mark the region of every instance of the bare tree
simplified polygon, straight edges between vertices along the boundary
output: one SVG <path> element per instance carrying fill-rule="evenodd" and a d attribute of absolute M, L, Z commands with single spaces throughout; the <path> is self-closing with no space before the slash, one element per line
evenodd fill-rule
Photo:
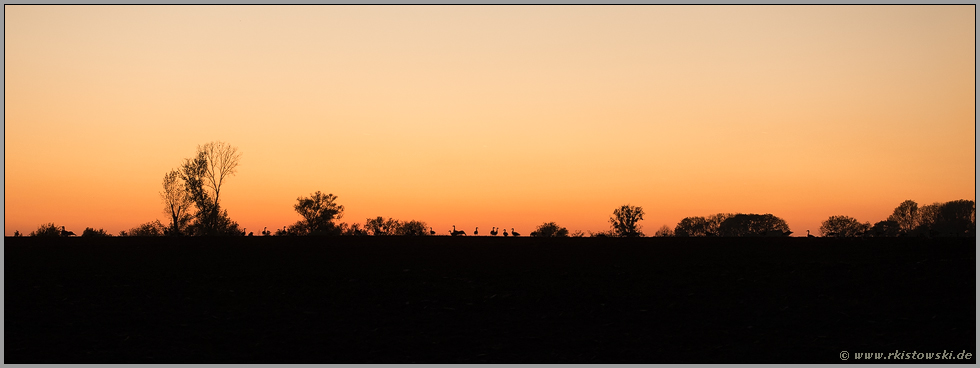
<path fill-rule="evenodd" d="M 198 151 L 202 154 L 207 161 L 204 174 L 205 184 L 214 192 L 214 201 L 215 205 L 219 205 L 220 189 L 225 179 L 235 174 L 240 161 L 241 155 L 237 148 L 220 141 L 213 141 L 198 147 Z"/>
<path fill-rule="evenodd" d="M 195 214 L 196 222 L 190 226 L 190 232 L 199 235 L 241 235 L 238 225 L 228 217 L 227 210 L 221 210 L 219 197 L 221 186 L 228 177 L 234 174 L 241 156 L 236 149 L 222 142 L 211 142 L 202 146 L 198 146 L 197 154 L 194 158 L 186 159 L 179 172 L 184 182 L 186 190 L 192 199 L 197 210 Z"/>
<path fill-rule="evenodd" d="M 163 184 L 163 191 L 159 193 L 165 204 L 165 213 L 171 218 L 171 224 L 168 231 L 171 235 L 182 235 L 184 228 L 191 219 L 190 209 L 194 202 L 179 174 L 178 170 L 173 170 L 164 175 Z"/>

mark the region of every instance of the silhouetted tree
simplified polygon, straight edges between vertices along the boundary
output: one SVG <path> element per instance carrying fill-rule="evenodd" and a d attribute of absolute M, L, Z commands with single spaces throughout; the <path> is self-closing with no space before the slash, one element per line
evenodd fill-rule
<path fill-rule="evenodd" d="M 211 144 L 198 147 L 197 157 L 190 159 L 186 159 L 180 170 L 181 177 L 197 210 L 194 216 L 196 221 L 189 228 L 190 232 L 197 235 L 241 235 L 238 225 L 229 218 L 226 210 L 222 210 L 217 196 L 225 177 L 234 173 L 234 169 L 237 164 L 237 155 L 233 155 L 229 158 L 219 152 L 223 149 L 227 154 L 228 148 L 217 149 Z M 209 156 L 218 156 L 224 162 L 217 164 L 209 162 Z"/>
<path fill-rule="evenodd" d="M 916 228 L 911 233 L 912 235 L 923 236 L 934 236 L 939 235 L 934 225 L 939 221 L 939 214 L 942 203 L 936 202 L 928 205 L 922 206 L 918 210 L 918 219 Z"/>
<path fill-rule="evenodd" d="M 540 225 L 533 231 L 530 234 L 531 237 L 568 237 L 569 233 L 568 229 L 560 226 L 553 222 L 547 222 Z"/>
<path fill-rule="evenodd" d="M 771 214 L 736 214 L 723 221 L 718 228 L 719 235 L 727 237 L 778 236 L 788 236 L 791 232 L 788 226 L 784 220 Z"/>
<path fill-rule="evenodd" d="M 918 206 L 916 202 L 912 200 L 906 200 L 893 210 L 893 214 L 889 216 L 887 220 L 896 222 L 899 226 L 901 233 L 908 233 L 914 230 L 918 226 L 919 218 Z"/>
<path fill-rule="evenodd" d="M 16 237 L 20 237 L 22 236 L 20 232 L 17 230 L 16 229 L 13 236 Z"/>
<path fill-rule="evenodd" d="M 664 225 L 656 231 L 654 235 L 656 237 L 672 237 L 674 236 L 674 232 L 669 226 L 665 225 Z"/>
<path fill-rule="evenodd" d="M 874 224 L 869 231 L 866 232 L 866 234 L 874 237 L 897 237 L 902 233 L 901 226 L 898 222 L 891 220 L 884 221 L 880 221 Z"/>
<path fill-rule="evenodd" d="M 175 169 L 164 175 L 163 184 L 163 191 L 159 192 L 165 205 L 165 209 L 164 213 L 170 218 L 171 223 L 167 230 L 167 234 L 176 236 L 183 235 L 192 218 L 190 211 L 194 202 L 188 189 L 180 178 L 180 173 Z"/>
<path fill-rule="evenodd" d="M 428 227 L 425 222 L 415 220 L 411 220 L 411 221 L 400 223 L 395 232 L 396 235 L 409 236 L 424 236 L 429 235 L 428 231 Z"/>
<path fill-rule="evenodd" d="M 570 234 L 570 237 L 584 237 L 585 235 L 586 234 L 582 231 L 580 230 L 576 230 Z"/>
<path fill-rule="evenodd" d="M 41 225 L 34 231 L 29 234 L 30 237 L 62 237 L 61 228 L 56 226 L 52 223 L 51 223 Z"/>
<path fill-rule="evenodd" d="M 932 225 L 933 229 L 942 236 L 966 236 L 971 235 L 975 236 L 975 202 L 970 200 L 965 200 L 961 199 L 947 202 L 940 205 L 937 212 L 935 220 Z"/>
<path fill-rule="evenodd" d="M 868 222 L 862 223 L 855 219 L 847 216 L 831 216 L 821 224 L 820 230 L 823 236 L 828 237 L 857 237 L 862 235 L 872 227 Z"/>
<path fill-rule="evenodd" d="M 644 235 L 641 231 L 641 226 L 637 223 L 642 220 L 644 212 L 640 206 L 623 205 L 619 208 L 614 210 L 613 216 L 610 217 L 609 222 L 611 223 L 613 232 L 620 237 L 641 237 Z"/>
<path fill-rule="evenodd" d="M 720 213 L 706 217 L 697 216 L 684 218 L 678 223 L 674 230 L 674 236 L 681 237 L 702 237 L 719 236 L 719 229 L 722 223 L 735 215 L 730 213 Z"/>
<path fill-rule="evenodd" d="M 97 230 L 93 228 L 89 227 L 86 227 L 86 228 L 81 235 L 83 237 L 110 237 L 111 235 L 101 228 Z"/>
<path fill-rule="evenodd" d="M 342 218 L 345 207 L 336 203 L 337 196 L 330 194 L 323 195 L 319 190 L 307 198 L 301 197 L 297 198 L 298 202 L 293 208 L 304 218 L 301 225 L 296 228 L 301 228 L 303 234 L 320 235 L 341 235 L 341 228 L 334 223 L 333 220 Z"/>
<path fill-rule="evenodd" d="M 399 225 L 398 221 L 391 218 L 385 219 L 380 216 L 373 219 L 367 219 L 364 227 L 370 235 L 381 236 L 394 235 Z"/>
<path fill-rule="evenodd" d="M 676 237 L 705 237 L 709 232 L 707 219 L 699 216 L 692 217 L 687 217 L 681 220 L 676 226 L 674 232 Z"/>

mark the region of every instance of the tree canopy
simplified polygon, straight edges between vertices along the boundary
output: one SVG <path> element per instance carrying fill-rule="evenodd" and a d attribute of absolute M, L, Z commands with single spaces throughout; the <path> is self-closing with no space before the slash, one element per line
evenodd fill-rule
<path fill-rule="evenodd" d="M 641 230 L 642 226 L 638 225 L 639 221 L 643 220 L 644 213 L 642 208 L 638 206 L 624 205 L 619 208 L 615 209 L 609 220 L 612 226 L 612 230 L 615 235 L 621 237 L 640 237 L 644 236 Z"/>

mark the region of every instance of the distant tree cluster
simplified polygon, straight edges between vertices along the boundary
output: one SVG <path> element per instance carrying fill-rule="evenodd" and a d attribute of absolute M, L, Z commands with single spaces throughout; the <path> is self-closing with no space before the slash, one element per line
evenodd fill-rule
<path fill-rule="evenodd" d="M 160 195 L 169 224 L 154 220 L 120 232 L 118 236 L 224 236 L 247 235 L 221 206 L 220 196 L 224 183 L 236 173 L 241 156 L 237 149 L 223 142 L 216 141 L 198 146 L 195 156 L 185 159 L 182 165 L 164 175 Z M 919 207 L 915 201 L 907 200 L 900 204 L 887 219 L 873 224 L 842 215 L 831 216 L 820 225 L 819 232 L 825 237 L 970 236 L 976 236 L 975 202 L 963 199 Z M 345 207 L 337 202 L 338 196 L 317 191 L 306 197 L 298 197 L 293 209 L 302 217 L 298 222 L 273 231 L 263 229 L 261 236 L 433 236 L 436 232 L 423 221 L 402 221 L 381 216 L 366 219 L 364 223 L 337 223 L 343 216 Z M 697 216 L 682 218 L 673 229 L 665 224 L 654 233 L 653 237 L 786 237 L 793 233 L 784 220 L 771 214 L 718 213 L 705 217 Z M 609 218 L 610 230 L 587 233 L 592 237 L 644 237 L 641 222 L 645 213 L 642 207 L 627 204 L 615 209 Z M 587 235 L 581 231 L 572 232 L 554 222 L 545 222 L 530 233 L 530 237 L 582 237 Z M 70 237 L 76 234 L 52 223 L 47 223 L 30 233 L 30 237 Z M 81 237 L 104 237 L 113 236 L 104 230 L 87 227 Z M 513 227 L 509 234 L 505 228 L 502 236 L 521 236 Z M 464 230 L 456 230 L 454 225 L 451 235 L 467 235 Z M 496 237 L 498 230 L 495 226 L 489 233 Z M 14 237 L 22 236 L 19 231 L 14 231 Z"/>
<path fill-rule="evenodd" d="M 718 236 L 727 237 L 782 237 L 789 236 L 792 232 L 784 220 L 771 214 L 745 214 L 719 213 L 706 217 L 695 216 L 682 219 L 673 230 L 673 236 L 680 237 L 714 237 Z M 667 236 L 669 228 L 663 230 L 662 236 Z"/>
<path fill-rule="evenodd" d="M 920 208 L 914 200 L 907 200 L 898 205 L 887 219 L 876 223 L 872 225 L 868 222 L 861 223 L 856 219 L 843 215 L 832 216 L 823 222 L 820 228 L 822 235 L 826 237 L 877 237 L 922 236 L 928 237 L 945 236 L 976 236 L 975 211 L 975 202 L 961 199 L 943 203 L 937 202 Z"/>

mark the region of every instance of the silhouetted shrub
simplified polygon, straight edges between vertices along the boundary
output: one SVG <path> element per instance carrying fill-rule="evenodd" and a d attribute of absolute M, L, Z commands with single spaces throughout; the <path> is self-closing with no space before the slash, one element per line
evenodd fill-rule
<path fill-rule="evenodd" d="M 570 237 L 584 237 L 585 235 L 586 234 L 582 231 L 580 230 L 576 230 L 570 234 Z"/>
<path fill-rule="evenodd" d="M 51 223 L 41 225 L 38 229 L 37 229 L 29 234 L 29 236 L 34 237 L 62 237 L 62 232 L 60 228 Z"/>
<path fill-rule="evenodd" d="M 771 214 L 737 214 L 723 221 L 718 228 L 719 235 L 727 237 L 744 237 L 767 236 L 788 236 L 791 232 L 788 226 L 784 220 Z"/>
<path fill-rule="evenodd" d="M 341 229 L 341 234 L 347 236 L 360 236 L 367 235 L 366 231 L 363 229 L 359 223 L 356 223 L 349 225 L 347 223 L 343 223 L 340 225 Z"/>
<path fill-rule="evenodd" d="M 93 228 L 90 227 L 86 227 L 81 236 L 84 237 L 107 237 L 111 236 L 111 235 L 101 228 L 97 230 Z"/>
<path fill-rule="evenodd" d="M 857 237 L 862 235 L 872 227 L 868 222 L 862 223 L 855 219 L 847 216 L 831 216 L 821 224 L 820 230 L 823 236 L 828 237 Z"/>
<path fill-rule="evenodd" d="M 385 219 L 380 216 L 373 219 L 366 219 L 365 228 L 370 235 L 379 236 L 383 236 L 394 235 L 399 225 L 398 221 L 391 218 Z"/>
<path fill-rule="evenodd" d="M 155 221 L 145 223 L 121 233 L 120 232 L 120 236 L 163 236 L 165 227 L 159 220 L 153 220 Z"/>
<path fill-rule="evenodd" d="M 428 228 L 426 223 L 420 221 L 412 220 L 411 221 L 400 223 L 395 231 L 395 235 L 410 236 L 423 236 L 428 235 Z"/>
<path fill-rule="evenodd" d="M 669 226 L 665 225 L 664 225 L 656 231 L 654 235 L 656 237 L 672 237 L 674 236 L 674 232 Z"/>
<path fill-rule="evenodd" d="M 610 230 L 608 231 L 603 231 L 593 232 L 589 231 L 589 237 L 614 237 L 618 236 L 614 231 Z"/>
<path fill-rule="evenodd" d="M 561 227 L 554 222 L 549 222 L 538 226 L 536 230 L 532 231 L 530 234 L 531 237 L 569 237 L 569 232 L 567 228 Z"/>

